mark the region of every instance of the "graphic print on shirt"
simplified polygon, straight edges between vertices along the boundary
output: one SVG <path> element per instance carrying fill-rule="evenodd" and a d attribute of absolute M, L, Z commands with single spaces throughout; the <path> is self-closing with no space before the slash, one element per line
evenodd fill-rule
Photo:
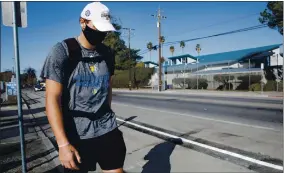
<path fill-rule="evenodd" d="M 75 96 L 76 101 L 74 107 L 75 110 L 82 110 L 89 112 L 96 112 L 97 107 L 94 105 L 101 104 L 105 101 L 107 93 L 108 93 L 109 81 L 110 76 L 106 62 L 103 60 L 100 62 L 96 62 L 91 64 L 90 62 L 81 62 L 79 63 L 75 74 L 73 79 L 74 83 L 74 94 L 76 94 L 76 98 Z"/>

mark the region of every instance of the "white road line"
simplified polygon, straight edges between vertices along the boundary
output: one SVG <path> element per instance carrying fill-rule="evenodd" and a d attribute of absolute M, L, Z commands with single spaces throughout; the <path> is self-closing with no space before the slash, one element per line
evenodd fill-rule
<path fill-rule="evenodd" d="M 173 114 L 181 116 L 185 116 L 194 118 L 199 119 L 205 120 L 218 122 L 223 123 L 235 125 L 248 127 L 260 129 L 275 131 L 278 132 L 282 132 L 279 130 L 275 130 L 277 129 L 267 127 L 259 126 L 252 125 L 239 123 L 235 122 L 221 120 L 209 118 L 201 117 L 187 114 L 174 112 L 168 111 L 163 111 L 158 109 L 148 108 L 137 106 L 125 104 L 112 102 L 112 104 L 116 105 L 127 106 L 127 107 L 130 106 L 130 107 L 144 110 L 155 111 L 163 113 Z"/>
<path fill-rule="evenodd" d="M 258 160 L 252 158 L 236 153 L 221 149 L 204 144 L 200 143 L 190 140 L 173 135 L 163 132 L 153 129 L 137 124 L 131 122 L 125 121 L 119 118 L 116 118 L 117 120 L 134 126 L 139 128 L 153 132 L 157 134 L 158 134 L 172 138 L 182 139 L 183 143 L 187 143 L 191 144 L 207 149 L 224 154 L 237 158 L 251 162 L 255 164 L 256 164 L 279 170 L 283 170 L 283 167 L 278 165 L 273 164 Z"/>

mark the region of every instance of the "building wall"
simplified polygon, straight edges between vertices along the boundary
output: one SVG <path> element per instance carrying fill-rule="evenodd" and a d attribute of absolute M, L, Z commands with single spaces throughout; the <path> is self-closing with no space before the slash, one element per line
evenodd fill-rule
<path fill-rule="evenodd" d="M 270 56 L 270 65 L 272 66 L 276 66 L 278 64 L 279 65 L 283 65 L 283 58 L 280 54 L 280 48 L 273 50 L 274 55 Z M 278 61 L 277 63 L 277 59 L 278 57 Z"/>
<path fill-rule="evenodd" d="M 169 64 L 172 65 L 178 65 L 183 64 L 184 61 L 186 62 L 184 63 L 192 63 L 197 61 L 191 58 L 187 57 L 186 59 L 185 57 L 185 61 L 184 58 L 177 59 L 173 60 L 169 60 Z"/>
<path fill-rule="evenodd" d="M 145 64 L 145 68 L 152 68 L 157 66 L 158 65 L 151 64 L 147 63 L 149 64 Z"/>
<path fill-rule="evenodd" d="M 229 68 L 227 67 L 232 68 L 246 68 L 244 64 L 239 63 L 235 63 L 230 65 L 229 66 L 224 64 L 222 65 L 215 65 L 213 66 L 209 65 L 205 68 L 199 70 L 199 71 L 203 71 L 216 70 L 222 70 L 224 68 Z M 251 66 L 252 68 L 252 65 Z"/>
<path fill-rule="evenodd" d="M 187 58 L 187 63 L 191 63 L 196 62 L 196 60 L 189 58 Z"/>

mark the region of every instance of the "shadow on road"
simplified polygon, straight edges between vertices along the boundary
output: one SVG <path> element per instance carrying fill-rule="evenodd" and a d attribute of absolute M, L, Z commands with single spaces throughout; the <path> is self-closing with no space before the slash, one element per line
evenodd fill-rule
<path fill-rule="evenodd" d="M 171 171 L 170 157 L 177 144 L 181 144 L 183 143 L 181 139 L 169 139 L 169 141 L 161 143 L 157 145 L 153 148 L 150 151 L 144 158 L 144 160 L 148 160 L 148 161 L 143 167 L 142 173 L 155 173 L 159 172 L 164 173 L 170 173 Z"/>

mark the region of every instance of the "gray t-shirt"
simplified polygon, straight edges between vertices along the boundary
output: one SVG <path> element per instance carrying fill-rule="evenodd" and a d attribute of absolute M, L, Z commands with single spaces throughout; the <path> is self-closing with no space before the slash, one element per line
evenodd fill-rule
<path fill-rule="evenodd" d="M 82 139 L 87 139 L 100 136 L 116 128 L 117 124 L 115 114 L 110 107 L 108 98 L 109 90 L 109 80 L 114 72 L 114 57 L 106 57 L 96 51 L 86 49 L 80 45 L 82 50 L 82 60 L 77 65 L 74 71 L 70 76 L 68 84 L 69 95 L 68 100 L 64 100 L 64 103 L 68 105 L 68 115 L 63 115 L 64 119 L 66 133 L 71 139 L 75 135 Z M 45 61 L 41 74 L 42 78 L 53 80 L 62 84 L 64 84 L 64 68 L 66 68 L 64 64 L 68 59 L 68 48 L 65 42 L 60 42 L 53 47 L 49 53 Z M 69 134 L 74 132 L 78 134 Z M 95 61 L 90 61 L 91 58 Z"/>

